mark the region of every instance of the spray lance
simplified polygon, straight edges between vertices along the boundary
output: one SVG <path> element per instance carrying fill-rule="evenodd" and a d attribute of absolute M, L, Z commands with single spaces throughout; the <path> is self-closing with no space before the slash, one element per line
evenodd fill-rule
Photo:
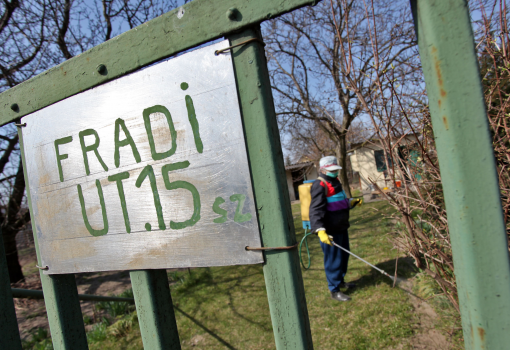
<path fill-rule="evenodd" d="M 395 282 L 395 277 L 392 276 L 383 270 L 371 264 L 365 260 L 353 253 L 337 244 L 333 241 L 331 243 L 335 246 L 339 248 L 358 259 L 380 272 L 382 274 L 388 277 L 394 282 Z M 329 235 L 330 239 L 333 239 L 333 237 Z"/>
<path fill-rule="evenodd" d="M 301 204 L 301 212 L 303 227 L 305 230 L 305 235 L 302 239 L 299 245 L 299 257 L 302 265 L 305 270 L 310 268 L 311 264 L 310 255 L 307 239 L 313 232 L 306 232 L 311 229 L 309 218 L 309 209 L 311 202 L 311 190 L 312 184 L 315 180 L 308 180 L 298 187 Z M 371 264 L 365 260 L 334 242 L 332 235 L 327 235 L 331 238 L 331 243 L 336 247 L 346 252 L 361 261 L 373 268 L 382 274 L 388 277 L 395 283 L 401 282 L 401 279 L 393 277 L 385 271 Z M 305 244 L 308 260 L 308 264 L 306 267 L 301 256 L 303 241 Z M 353 198 L 359 198 L 358 196 Z"/>

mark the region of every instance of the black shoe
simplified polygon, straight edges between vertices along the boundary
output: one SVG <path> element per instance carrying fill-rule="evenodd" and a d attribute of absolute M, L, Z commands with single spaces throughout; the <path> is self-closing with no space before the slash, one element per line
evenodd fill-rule
<path fill-rule="evenodd" d="M 352 289 L 356 287 L 356 283 L 342 282 L 339 287 L 339 288 L 343 288 Z"/>
<path fill-rule="evenodd" d="M 351 299 L 349 296 L 339 291 L 337 292 L 331 292 L 331 298 L 338 301 L 350 301 Z"/>

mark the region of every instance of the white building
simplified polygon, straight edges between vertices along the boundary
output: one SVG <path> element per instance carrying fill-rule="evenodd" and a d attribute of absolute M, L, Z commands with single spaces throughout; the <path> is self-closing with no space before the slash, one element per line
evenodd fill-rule
<path fill-rule="evenodd" d="M 352 145 L 355 150 L 350 153 L 350 159 L 353 171 L 358 172 L 359 176 L 359 186 L 363 193 L 372 192 L 375 190 L 370 180 L 376 183 L 381 189 L 394 187 L 393 180 L 391 162 L 386 163 L 384 160 L 384 151 L 379 140 L 374 140 L 361 145 Z M 399 140 L 399 144 L 402 146 L 415 144 L 417 138 L 413 135 L 408 135 L 403 140 Z M 399 172 L 394 175 L 398 187 L 404 180 L 404 175 Z M 417 155 L 411 154 L 410 157 L 416 159 Z M 390 164 L 390 169 L 387 169 L 387 164 Z"/>
<path fill-rule="evenodd" d="M 314 180 L 318 178 L 318 172 L 316 166 L 313 162 L 303 162 L 289 165 L 285 167 L 286 175 L 286 179 L 289 192 L 290 200 L 293 201 L 299 199 L 298 186 L 302 184 L 307 180 Z"/>

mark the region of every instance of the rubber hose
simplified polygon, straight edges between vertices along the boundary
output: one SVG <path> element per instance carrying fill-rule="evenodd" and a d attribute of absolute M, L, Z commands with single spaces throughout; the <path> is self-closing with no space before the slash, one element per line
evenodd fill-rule
<path fill-rule="evenodd" d="M 309 249 L 307 241 L 307 237 L 311 235 L 314 232 L 309 232 L 307 235 L 307 229 L 305 229 L 305 234 L 301 241 L 299 245 L 299 258 L 302 265 L 305 270 L 309 269 L 311 265 L 311 262 Z M 303 242 L 305 242 L 305 244 L 308 260 L 308 264 L 306 267 L 303 261 L 301 253 L 302 249 L 301 250 Z"/>

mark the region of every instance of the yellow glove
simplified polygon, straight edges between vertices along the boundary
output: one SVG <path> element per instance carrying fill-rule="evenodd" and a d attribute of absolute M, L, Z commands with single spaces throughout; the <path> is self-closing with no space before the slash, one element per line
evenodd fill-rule
<path fill-rule="evenodd" d="M 330 236 L 327 235 L 325 230 L 321 230 L 317 232 L 319 233 L 318 234 L 319 238 L 322 243 L 327 244 L 331 246 L 333 246 L 332 245 L 331 241 Z"/>
<path fill-rule="evenodd" d="M 351 198 L 350 201 L 350 207 L 351 209 L 355 207 L 356 205 L 360 204 L 360 205 L 362 204 L 362 200 L 358 198 Z"/>

